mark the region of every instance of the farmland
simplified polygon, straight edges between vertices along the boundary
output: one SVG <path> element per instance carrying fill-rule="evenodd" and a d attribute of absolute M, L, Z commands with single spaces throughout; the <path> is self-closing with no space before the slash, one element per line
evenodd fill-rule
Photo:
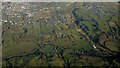
<path fill-rule="evenodd" d="M 120 47 L 119 43 L 120 39 L 120 28 L 118 16 L 119 12 L 118 13 L 118 8 L 119 4 L 117 3 L 78 3 L 80 2 L 75 3 L 63 2 L 64 3 L 54 2 L 50 3 L 28 2 L 21 3 L 11 2 L 4 2 L 6 3 L 2 3 L 3 8 L 2 13 L 2 41 L 3 53 L 2 51 L 3 57 L 2 55 L 3 61 L 3 66 L 48 66 L 52 67 L 57 66 L 63 66 L 67 67 L 72 66 L 119 66 L 120 62 L 120 54 L 119 56 L 120 51 Z"/>

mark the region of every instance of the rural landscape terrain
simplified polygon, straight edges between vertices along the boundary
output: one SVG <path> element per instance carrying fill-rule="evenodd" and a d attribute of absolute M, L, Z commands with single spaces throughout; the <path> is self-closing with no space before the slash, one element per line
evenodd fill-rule
<path fill-rule="evenodd" d="M 47 67 L 62 66 L 66 67 L 75 66 L 90 66 L 94 67 L 95 66 L 119 66 L 120 64 L 120 29 L 119 14 L 119 10 L 118 8 L 119 4 L 115 2 L 111 3 L 102 3 L 90 2 L 92 3 L 86 2 L 5 2 L 3 3 L 2 4 L 2 54 L 2 66 L 49 66 Z"/>

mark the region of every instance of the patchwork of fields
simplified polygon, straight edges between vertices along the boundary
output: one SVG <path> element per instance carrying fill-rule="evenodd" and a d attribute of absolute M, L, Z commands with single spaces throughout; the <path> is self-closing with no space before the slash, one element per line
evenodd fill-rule
<path fill-rule="evenodd" d="M 118 17 L 119 11 L 118 13 L 118 8 L 119 4 L 117 3 L 96 3 L 76 2 L 77 3 L 63 2 L 58 3 L 56 2 L 49 3 L 33 2 L 11 2 L 4 2 L 6 3 L 2 3 L 3 8 L 2 11 L 2 40 L 3 54 L 2 59 L 3 57 L 3 61 L 2 65 L 5 66 L 51 66 L 49 67 L 56 66 L 63 66 L 67 67 L 72 66 L 119 66 L 120 64 L 120 44 L 120 23 Z"/>

